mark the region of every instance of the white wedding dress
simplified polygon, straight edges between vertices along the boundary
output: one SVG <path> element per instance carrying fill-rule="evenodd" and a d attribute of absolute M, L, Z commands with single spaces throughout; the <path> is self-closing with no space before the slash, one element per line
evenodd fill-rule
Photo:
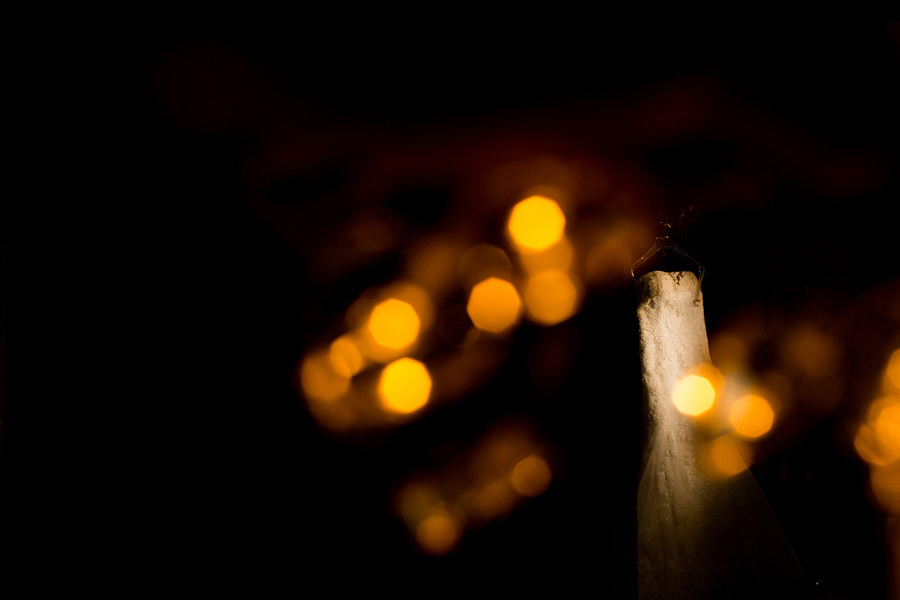
<path fill-rule="evenodd" d="M 638 492 L 638 587 L 640 600 L 661 599 L 757 598 L 766 593 L 774 597 L 803 597 L 804 574 L 761 490 L 749 470 L 724 482 L 707 477 L 698 461 L 693 421 L 677 412 L 671 397 L 676 382 L 688 369 L 710 361 L 700 285 L 694 273 L 653 271 L 639 278 L 640 298 L 638 310 L 643 381 L 649 422 Z"/>

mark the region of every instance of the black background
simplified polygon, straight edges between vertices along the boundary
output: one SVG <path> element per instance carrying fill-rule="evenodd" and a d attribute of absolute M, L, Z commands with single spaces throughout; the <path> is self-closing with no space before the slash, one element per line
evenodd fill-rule
<path fill-rule="evenodd" d="M 411 138 L 433 148 L 447 136 L 451 156 L 519 129 L 575 140 L 580 154 L 639 166 L 657 192 L 657 210 L 669 221 L 695 206 L 682 243 L 709 271 L 705 292 L 708 330 L 714 332 L 739 308 L 758 300 L 777 313 L 823 295 L 845 304 L 898 277 L 896 222 L 900 31 L 883 14 L 794 21 L 778 26 L 723 20 L 710 28 L 588 22 L 573 17 L 517 23 L 423 18 L 413 26 L 302 15 L 276 28 L 148 27 L 105 44 L 91 38 L 53 56 L 49 75 L 28 70 L 28 81 L 50 79 L 33 121 L 51 128 L 26 132 L 22 155 L 40 158 L 23 201 L 5 213 L 4 434 L 10 549 L 35 584 L 77 580 L 140 589 L 186 578 L 201 586 L 279 584 L 306 591 L 321 579 L 334 589 L 414 589 L 427 593 L 475 580 L 523 588 L 538 584 L 635 594 L 633 507 L 640 447 L 640 394 L 633 292 L 628 284 L 589 295 L 577 318 L 549 330 L 523 325 L 504 365 L 483 389 L 394 433 L 340 440 L 321 433 L 291 385 L 291 371 L 306 349 L 326 338 L 348 303 L 366 287 L 391 280 L 400 259 L 392 254 L 361 270 L 330 277 L 316 267 L 321 233 L 355 209 L 339 191 L 366 166 L 351 152 L 297 164 L 295 174 L 262 190 L 268 201 L 312 205 L 294 234 L 276 230 L 254 208 L 245 173 L 274 140 L 313 135 L 356 148 L 376 129 L 381 143 Z M 884 518 L 866 499 L 866 469 L 849 448 L 844 425 L 863 405 L 849 405 L 777 448 L 754 470 L 809 576 L 838 597 L 888 597 Z M 468 443 L 503 415 L 529 415 L 560 451 L 566 466 L 549 490 L 502 521 L 467 535 L 457 552 L 439 559 L 420 556 L 389 508 L 391 488 L 404 474 Z M 419 181 L 370 200 L 395 208 L 408 232 L 433 230 L 452 207 L 465 170 L 455 176 Z M 658 132 L 628 110 L 646 100 L 666 123 L 665 90 L 675 89 L 687 105 L 717 97 L 744 126 Z M 569 351 L 571 371 L 553 386 L 533 386 L 527 374 L 535 349 L 547 344 Z M 738 171 L 758 187 L 749 196 L 714 197 L 723 176 Z M 458 143 L 446 130 L 466 129 L 475 143 Z M 208 67 L 227 75 L 195 80 Z"/>

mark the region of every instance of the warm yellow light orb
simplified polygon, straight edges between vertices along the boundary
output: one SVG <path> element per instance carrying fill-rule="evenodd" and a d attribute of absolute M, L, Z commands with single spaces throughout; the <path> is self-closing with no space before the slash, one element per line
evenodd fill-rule
<path fill-rule="evenodd" d="M 503 481 L 493 481 L 476 492 L 474 502 L 475 506 L 482 517 L 490 519 L 495 518 L 507 512 L 513 507 L 515 500 L 507 482 Z"/>
<path fill-rule="evenodd" d="M 518 293 L 513 285 L 508 281 L 494 277 L 490 277 L 474 286 L 470 295 L 467 306 L 467 311 L 474 325 L 479 329 L 492 333 L 500 333 L 509 329 L 517 323 L 521 315 L 522 303 Z"/>
<path fill-rule="evenodd" d="M 900 348 L 894 351 L 889 359 L 886 371 L 887 376 L 896 388 L 900 390 Z"/>
<path fill-rule="evenodd" d="M 530 455 L 517 463 L 513 469 L 510 478 L 513 487 L 519 494 L 531 497 L 536 496 L 546 490 L 549 485 L 551 477 L 551 472 L 545 460 L 538 456 L 534 455 Z"/>
<path fill-rule="evenodd" d="M 708 379 L 697 375 L 689 375 L 678 382 L 675 387 L 673 400 L 678 412 L 690 416 L 697 416 L 702 414 L 712 407 L 716 393 L 715 389 Z"/>
<path fill-rule="evenodd" d="M 574 315 L 578 306 L 579 291 L 571 277 L 566 272 L 555 270 L 547 270 L 536 274 L 529 278 L 525 286 L 524 295 L 525 308 L 530 319 L 542 325 L 553 325 L 561 322 Z"/>
<path fill-rule="evenodd" d="M 303 390 L 307 397 L 313 400 L 329 402 L 341 396 L 349 389 L 349 379 L 336 372 L 331 363 L 327 354 L 320 352 L 309 356 L 304 359 L 300 369 L 300 382 Z"/>
<path fill-rule="evenodd" d="M 748 451 L 740 442 L 728 435 L 724 435 L 710 442 L 706 448 L 706 456 L 710 469 L 711 475 L 718 478 L 729 478 L 748 469 L 747 460 Z"/>
<path fill-rule="evenodd" d="M 417 339 L 421 323 L 420 319 L 412 305 L 404 301 L 393 298 L 384 301 L 375 306 L 371 313 L 368 323 L 369 332 L 377 343 L 387 348 L 398 350 L 408 347 Z"/>
<path fill-rule="evenodd" d="M 446 512 L 440 511 L 433 514 L 422 521 L 416 529 L 416 539 L 423 551 L 432 555 L 442 555 L 448 553 L 455 546 L 461 535 L 461 527 L 453 517 Z"/>
<path fill-rule="evenodd" d="M 543 250 L 557 243 L 563 236 L 566 220 L 565 216 L 556 201 L 541 196 L 532 196 L 517 203 L 511 211 L 508 223 L 508 230 L 513 240 L 521 251 L 530 252 Z"/>
<path fill-rule="evenodd" d="M 756 438 L 766 433 L 771 429 L 774 419 L 774 412 L 766 399 L 755 395 L 747 395 L 737 400 L 732 407 L 729 419 L 736 432 L 746 437 Z"/>
<path fill-rule="evenodd" d="M 345 378 L 349 378 L 358 373 L 361 369 L 363 365 L 363 358 L 359 348 L 355 342 L 347 336 L 342 336 L 334 341 L 331 345 L 329 351 L 329 359 L 335 372 Z"/>
<path fill-rule="evenodd" d="M 889 460 L 893 461 L 900 460 L 900 399 L 898 402 L 883 408 L 877 417 L 874 422 L 874 431 L 878 443 Z"/>
<path fill-rule="evenodd" d="M 419 409 L 427 403 L 431 390 L 432 380 L 425 366 L 419 361 L 409 358 L 401 358 L 387 365 L 382 372 L 378 385 L 378 393 L 383 407 L 392 412 L 404 414 L 411 413 Z"/>

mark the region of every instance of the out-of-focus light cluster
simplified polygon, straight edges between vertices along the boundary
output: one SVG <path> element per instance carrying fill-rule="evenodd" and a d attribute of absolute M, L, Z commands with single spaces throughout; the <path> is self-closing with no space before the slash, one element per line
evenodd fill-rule
<path fill-rule="evenodd" d="M 854 441 L 854 446 L 860 457 L 868 463 L 870 470 L 870 487 L 875 500 L 882 509 L 894 515 L 900 515 L 900 348 L 891 354 L 886 363 L 882 380 L 882 395 L 873 401 L 869 406 L 864 419 L 857 431 Z"/>
<path fill-rule="evenodd" d="M 475 285 L 470 294 L 467 306 L 467 311 L 474 325 L 480 330 L 496 334 L 504 332 L 518 323 L 522 310 L 522 302 L 517 290 L 511 282 L 495 277 L 490 277 Z"/>
<path fill-rule="evenodd" d="M 298 381 L 312 414 L 322 426 L 338 432 L 397 425 L 416 417 L 437 399 L 446 400 L 463 395 L 486 380 L 503 359 L 503 340 L 511 336 L 524 319 L 541 326 L 552 326 L 575 316 L 581 305 L 588 266 L 583 259 L 588 247 L 594 246 L 592 269 L 598 269 L 597 236 L 568 234 L 567 229 L 573 222 L 562 206 L 574 207 L 574 195 L 557 191 L 567 199 L 563 204 L 552 198 L 554 187 L 541 186 L 507 209 L 504 222 L 508 249 L 485 243 L 465 244 L 465 235 L 436 234 L 419 241 L 410 248 L 403 278 L 392 284 L 363 293 L 346 311 L 348 329 L 321 347 L 314 349 L 299 362 Z M 637 256 L 646 237 L 638 220 L 612 219 L 602 227 L 604 248 L 613 248 L 621 263 L 615 270 L 625 270 Z M 461 288 L 467 299 L 463 305 L 454 302 Z M 612 283 L 600 277 L 597 285 Z"/>
<path fill-rule="evenodd" d="M 713 365 L 703 364 L 691 369 L 680 378 L 673 391 L 672 402 L 679 413 L 694 419 L 700 435 L 697 442 L 701 445 L 701 455 L 707 468 L 706 472 L 714 479 L 728 478 L 745 471 L 752 462 L 753 452 L 750 442 L 768 434 L 774 424 L 775 414 L 771 399 L 775 393 L 758 386 L 751 386 L 745 377 L 724 374 Z"/>
<path fill-rule="evenodd" d="M 540 442 L 527 426 L 519 425 L 506 425 L 494 428 L 461 457 L 432 472 L 422 473 L 404 483 L 394 495 L 394 508 L 422 552 L 431 555 L 447 554 L 457 547 L 466 529 L 481 528 L 491 521 L 504 517 L 521 503 L 546 491 L 553 480 L 552 461 L 553 449 Z"/>
<path fill-rule="evenodd" d="M 518 202 L 512 209 L 508 222 L 508 231 L 519 251 L 528 254 L 544 251 L 560 242 L 563 236 L 566 223 L 566 217 L 556 201 L 542 196 L 535 195 Z"/>

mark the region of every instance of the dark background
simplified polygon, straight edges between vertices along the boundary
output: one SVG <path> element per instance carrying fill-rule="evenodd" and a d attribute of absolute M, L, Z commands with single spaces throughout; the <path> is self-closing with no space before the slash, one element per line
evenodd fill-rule
<path fill-rule="evenodd" d="M 504 159 L 527 158 L 534 147 L 635 172 L 641 213 L 676 225 L 679 242 L 706 266 L 706 316 L 711 335 L 741 308 L 757 302 L 773 320 L 817 308 L 839 313 L 879 287 L 896 285 L 900 31 L 887 15 L 848 15 L 774 25 L 724 21 L 712 28 L 583 22 L 577 18 L 461 28 L 445 20 L 356 26 L 308 14 L 276 29 L 146 28 L 55 55 L 37 120 L 67 126 L 29 137 L 23 155 L 42 157 L 23 201 L 4 214 L 4 457 L 8 500 L 5 520 L 16 564 L 38 584 L 70 578 L 139 589 L 187 577 L 199 585 L 284 583 L 302 591 L 322 579 L 336 591 L 361 585 L 431 591 L 478 576 L 504 588 L 541 584 L 604 591 L 635 588 L 633 509 L 640 448 L 640 389 L 634 292 L 628 283 L 592 291 L 577 317 L 550 330 L 523 324 L 502 367 L 484 388 L 391 433 L 342 438 L 322 433 L 291 386 L 291 372 L 306 349 L 327 339 L 346 307 L 360 293 L 397 275 L 402 252 L 417 233 L 436 231 L 466 198 L 480 147 L 496 147 Z M 886 520 L 866 496 L 866 466 L 854 455 L 847 432 L 869 398 L 847 391 L 840 408 L 769 444 L 754 470 L 810 579 L 839 598 L 887 598 Z M 504 415 L 528 415 L 559 450 L 565 466 L 548 491 L 501 521 L 467 534 L 460 549 L 445 558 L 421 557 L 389 507 L 392 486 L 405 475 L 472 441 Z M 363 266 L 323 267 L 329 235 L 356 211 L 386 205 L 400 221 L 397 246 Z M 545 346 L 566 354 L 571 365 L 564 377 L 536 386 L 529 365 Z M 358 183 L 381 156 L 402 174 L 379 188 Z M 472 223 L 472 233 L 500 243 L 498 223 Z M 881 367 L 874 350 L 850 371 L 860 377 Z M 873 346 L 896 340 L 896 331 L 872 331 Z M 261 176 L 273 163 L 282 165 L 276 176 Z"/>

